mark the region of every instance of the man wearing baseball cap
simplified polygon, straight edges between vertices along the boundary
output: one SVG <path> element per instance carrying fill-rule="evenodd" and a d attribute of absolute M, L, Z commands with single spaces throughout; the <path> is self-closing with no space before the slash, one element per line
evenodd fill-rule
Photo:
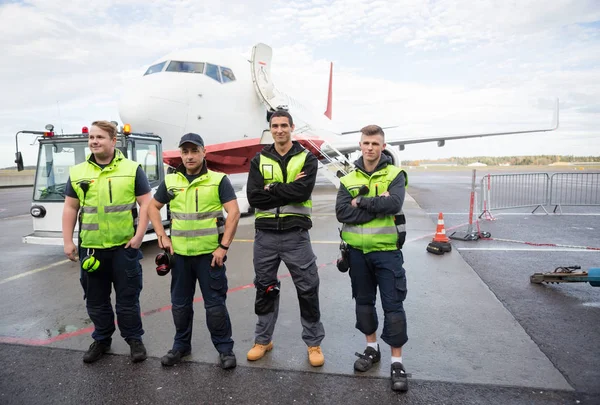
<path fill-rule="evenodd" d="M 204 143 L 200 135 L 193 133 L 184 134 L 179 143 L 182 164 L 160 184 L 149 208 L 149 216 L 158 237 L 158 246 L 173 255 L 171 289 L 172 312 L 176 331 L 172 348 L 161 360 L 162 366 L 172 366 L 191 353 L 191 339 L 193 327 L 193 302 L 197 280 L 201 288 L 206 315 L 206 320 L 213 344 L 219 353 L 220 364 L 223 369 L 236 368 L 236 360 L 233 350 L 232 329 L 229 315 L 225 304 L 228 287 L 225 262 L 227 252 L 234 237 L 240 216 L 239 208 L 233 187 L 225 174 L 211 171 L 206 167 Z M 159 211 L 165 204 L 169 204 L 171 213 L 171 239 L 165 234 Z M 223 208 L 228 214 L 224 220 Z"/>

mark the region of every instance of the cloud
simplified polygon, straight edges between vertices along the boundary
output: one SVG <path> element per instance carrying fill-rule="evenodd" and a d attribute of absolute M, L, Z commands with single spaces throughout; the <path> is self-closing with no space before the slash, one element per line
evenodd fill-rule
<path fill-rule="evenodd" d="M 0 100 L 0 167 L 12 162 L 14 133 L 22 129 L 40 129 L 49 121 L 71 132 L 99 117 L 118 119 L 118 98 L 126 82 L 141 74 L 150 63 L 176 48 L 203 47 L 249 51 L 256 42 L 266 42 L 274 48 L 273 71 L 276 85 L 318 111 L 324 111 L 330 59 L 334 61 L 334 116 L 340 130 L 356 129 L 366 122 L 400 125 L 398 133 L 441 134 L 521 126 L 547 126 L 551 111 L 546 104 L 558 96 L 562 101 L 561 128 L 554 139 L 586 152 L 600 153 L 596 142 L 587 148 L 583 143 L 593 138 L 600 116 L 600 23 L 600 8 L 595 1 L 530 1 L 514 3 L 486 0 L 476 2 L 407 0 L 402 2 L 366 0 L 244 2 L 240 0 L 225 2 L 113 0 L 94 2 L 79 0 L 34 1 L 0 4 L 0 84 L 4 96 Z M 486 150 L 475 142 L 463 142 L 462 154 Z M 501 139 L 485 141 L 485 145 L 496 145 L 489 153 L 508 149 Z M 444 153 L 442 149 L 424 145 L 423 153 L 433 155 Z M 534 139 L 531 150 L 539 148 Z M 544 149 L 553 144 L 542 141 Z"/>

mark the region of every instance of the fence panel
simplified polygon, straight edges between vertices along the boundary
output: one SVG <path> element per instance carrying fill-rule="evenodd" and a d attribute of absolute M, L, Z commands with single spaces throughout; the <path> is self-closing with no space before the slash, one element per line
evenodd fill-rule
<path fill-rule="evenodd" d="M 481 189 L 483 192 L 482 211 L 482 215 L 493 210 L 529 207 L 535 207 L 534 211 L 541 206 L 545 212 L 544 205 L 548 205 L 549 197 L 549 175 L 546 173 L 525 173 L 523 174 L 489 174 L 484 176 L 481 181 Z"/>
<path fill-rule="evenodd" d="M 593 206 L 600 205 L 600 173 L 555 173 L 551 176 L 550 183 L 550 192 L 549 205 L 555 205 L 554 212 L 559 207 L 563 205 L 570 206 Z"/>

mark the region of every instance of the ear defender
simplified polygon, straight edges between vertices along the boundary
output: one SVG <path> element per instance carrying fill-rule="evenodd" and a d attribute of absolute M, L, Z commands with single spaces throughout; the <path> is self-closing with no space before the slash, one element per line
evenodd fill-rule
<path fill-rule="evenodd" d="M 156 271 L 159 276 L 163 276 L 167 275 L 170 271 L 171 270 L 171 266 L 172 258 L 170 254 L 165 252 L 166 253 L 161 253 L 156 256 L 155 261 L 156 266 L 157 264 Z"/>
<path fill-rule="evenodd" d="M 95 251 L 92 249 L 90 254 L 90 249 L 88 249 L 87 254 L 82 261 L 82 269 L 88 272 L 92 272 L 96 271 L 99 267 L 100 265 L 100 261 L 96 258 L 94 256 Z"/>

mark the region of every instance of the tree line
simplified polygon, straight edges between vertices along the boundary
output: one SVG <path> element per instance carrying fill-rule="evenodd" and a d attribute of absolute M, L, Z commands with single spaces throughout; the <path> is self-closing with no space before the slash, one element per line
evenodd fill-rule
<path fill-rule="evenodd" d="M 408 166 L 417 166 L 427 164 L 454 164 L 462 166 L 477 162 L 483 163 L 492 166 L 505 165 L 510 164 L 511 166 L 530 165 L 548 165 L 554 163 L 563 162 L 567 163 L 574 162 L 600 162 L 600 156 L 547 155 L 540 155 L 536 156 L 510 156 L 492 157 L 486 156 L 464 157 L 458 157 L 442 158 L 434 160 L 403 160 L 402 164 Z"/>

